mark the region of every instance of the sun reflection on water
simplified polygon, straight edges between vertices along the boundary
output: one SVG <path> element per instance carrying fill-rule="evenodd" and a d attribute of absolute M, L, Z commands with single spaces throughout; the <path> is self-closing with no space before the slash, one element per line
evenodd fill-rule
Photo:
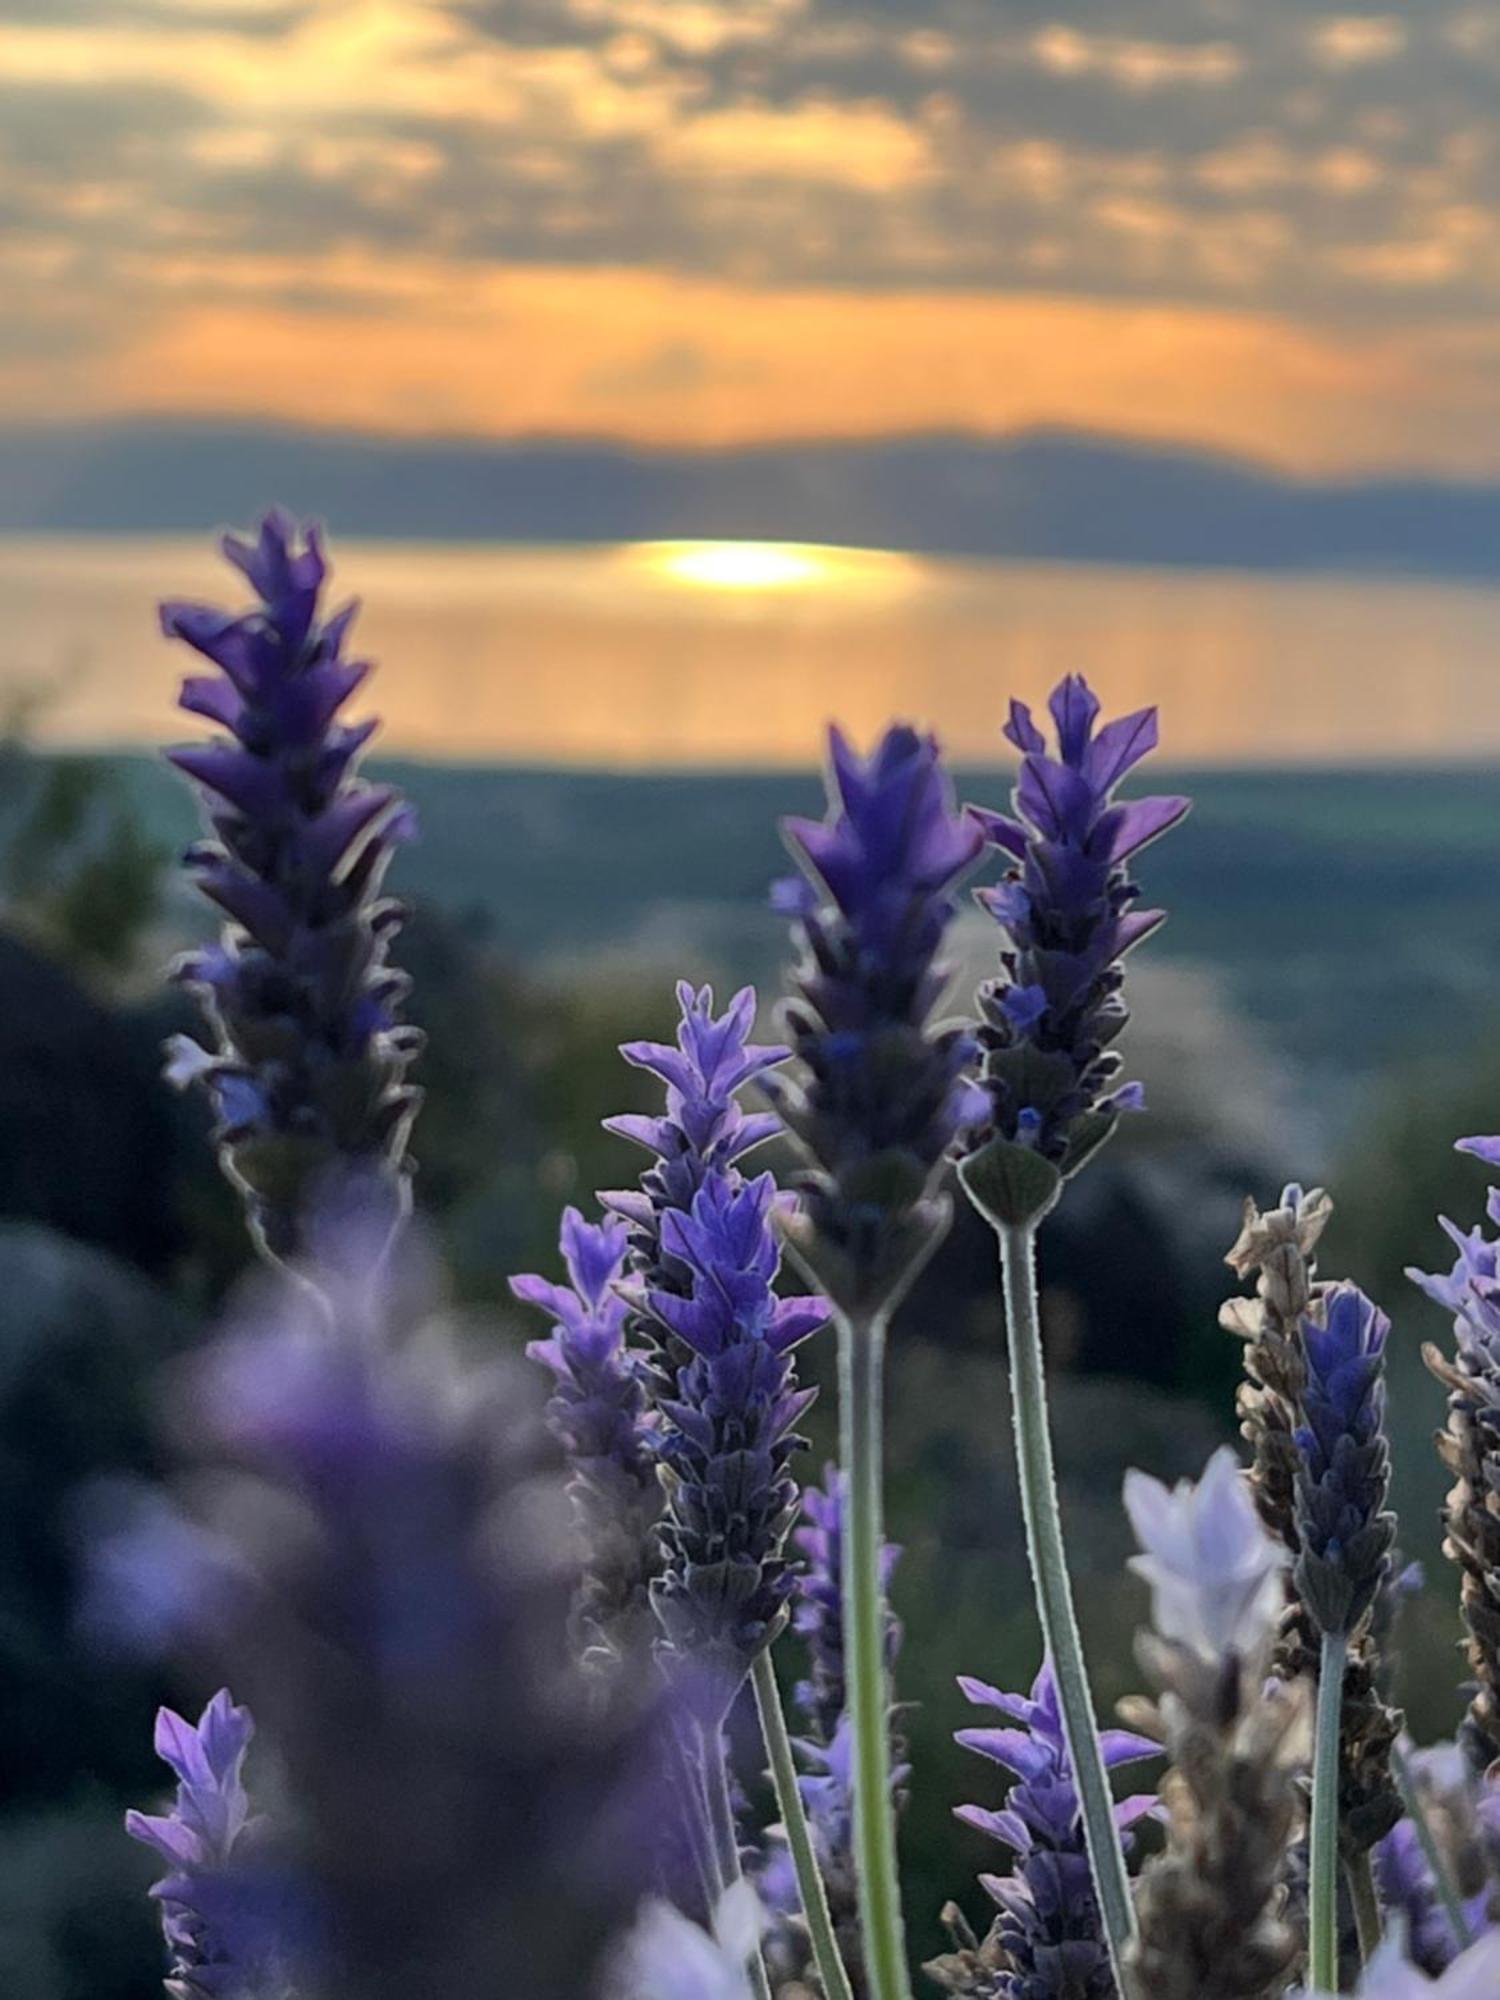
<path fill-rule="evenodd" d="M 817 590 L 854 594 L 905 590 L 917 580 L 921 567 L 910 558 L 897 552 L 801 543 L 746 540 L 683 540 L 639 543 L 621 551 L 622 559 L 658 579 L 711 591 L 759 593 Z"/>

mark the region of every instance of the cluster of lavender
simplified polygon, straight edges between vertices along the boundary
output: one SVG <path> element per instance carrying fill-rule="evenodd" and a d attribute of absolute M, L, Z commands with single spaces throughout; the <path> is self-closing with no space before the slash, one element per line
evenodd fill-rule
<path fill-rule="evenodd" d="M 562 1217 L 563 1280 L 517 1277 L 513 1291 L 551 1321 L 528 1351 L 551 1380 L 545 1420 L 507 1361 L 467 1348 L 437 1308 L 405 1220 L 415 1034 L 397 1020 L 406 982 L 386 957 L 400 918 L 379 883 L 410 818 L 396 795 L 353 774 L 369 730 L 336 719 L 366 670 L 342 657 L 350 614 L 323 619 L 319 540 L 272 515 L 253 544 L 225 544 L 260 600 L 242 617 L 171 606 L 164 622 L 222 670 L 183 694 L 228 737 L 173 756 L 204 793 L 214 835 L 187 863 L 227 921 L 220 943 L 182 968 L 204 1002 L 213 1046 L 178 1046 L 173 1073 L 208 1085 L 224 1162 L 271 1268 L 227 1333 L 195 1364 L 180 1430 L 190 1474 L 133 1559 L 195 1672 L 230 1679 L 193 1725 L 164 1710 L 157 1745 L 179 1784 L 169 1811 L 128 1823 L 168 1864 L 158 1888 L 172 2000 L 392 2000 L 419 1992 L 577 2000 L 909 2000 L 895 1831 L 907 1779 L 893 1679 L 901 1646 L 881 1517 L 881 1362 L 887 1323 L 947 1225 L 949 1165 L 1000 1237 L 1017 1449 L 1044 1658 L 1027 1697 L 964 1678 L 962 1693 L 1000 1718 L 957 1739 L 1007 1774 L 1003 1803 L 958 1810 L 1011 1857 L 982 1883 L 997 1912 L 983 1937 L 950 1905 L 955 1949 L 927 1971 L 969 2000 L 1492 1999 L 1500 1965 L 1500 1245 L 1458 1231 L 1455 1272 L 1419 1281 L 1456 1315 L 1457 1357 L 1428 1357 L 1449 1392 L 1447 1548 L 1459 1567 L 1473 1690 L 1460 1750 L 1417 1752 L 1386 1696 L 1396 1577 L 1383 1374 L 1390 1322 L 1354 1285 L 1320 1280 L 1313 1259 L 1330 1204 L 1295 1186 L 1247 1220 L 1228 1261 L 1257 1288 L 1223 1315 L 1244 1344 L 1246 1473 L 1227 1449 L 1175 1492 L 1136 1472 L 1124 1492 L 1152 1610 L 1136 1648 L 1149 1691 L 1101 1730 L 1078 1634 L 1052 1468 L 1034 1261 L 1035 1229 L 1141 1092 L 1120 1080 L 1124 956 L 1157 926 L 1126 866 L 1187 810 L 1175 796 L 1119 802 L 1115 788 L 1157 742 L 1153 710 L 1108 723 L 1078 676 L 1051 696 L 1055 751 L 1020 703 L 1005 732 L 1022 759 L 1011 813 L 960 811 L 932 738 L 895 726 L 866 758 L 833 734 L 826 818 L 785 829 L 801 877 L 777 892 L 798 939 L 782 1047 L 750 1042 L 757 999 L 680 986 L 677 1039 L 622 1050 L 665 1089 L 660 1112 L 608 1121 L 650 1157 L 637 1185 Z M 958 889 L 988 841 L 1006 870 L 978 899 L 1002 930 L 999 971 L 977 994 L 977 1021 L 935 1022 Z M 799 1489 L 797 1348 L 833 1320 L 839 1337 L 840 1459 L 821 1488 Z M 780 1819 L 746 1869 L 727 1725 L 751 1688 Z M 789 1629 L 806 1656 L 789 1732 L 771 1654 Z M 746 1158 L 782 1131 L 799 1152 L 788 1191 Z M 1159 1758 L 1157 1789 L 1116 1800 L 1115 1771 Z M 822 1296 L 781 1294 L 783 1243 Z M 261 1813 L 245 1789 L 255 1731 L 266 1742 Z M 1464 1144 L 1500 1165 L 1500 1140 Z"/>

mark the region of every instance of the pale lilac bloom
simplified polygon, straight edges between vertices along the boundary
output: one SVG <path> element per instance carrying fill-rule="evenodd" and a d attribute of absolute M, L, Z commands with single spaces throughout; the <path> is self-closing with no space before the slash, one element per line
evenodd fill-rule
<path fill-rule="evenodd" d="M 1210 1663 L 1227 1658 L 1254 1659 L 1261 1655 L 1275 1632 L 1283 1602 L 1282 1574 L 1288 1557 L 1270 1537 L 1261 1522 L 1233 1451 L 1225 1446 L 1214 1454 L 1199 1482 L 1181 1481 L 1172 1489 L 1137 1469 L 1126 1473 L 1124 1502 L 1143 1552 L 1129 1566 L 1149 1584 L 1153 1595 L 1153 1624 L 1161 1638 L 1180 1643 Z"/>
<path fill-rule="evenodd" d="M 1395 1933 L 1389 1935 L 1370 1963 L 1356 1992 L 1356 2000 L 1493 2000 L 1500 1991 L 1500 1932 L 1484 1938 L 1454 1961 L 1437 1980 L 1430 1980 L 1407 1958 L 1401 1937 Z M 1310 1990 L 1302 1990 L 1292 2000 L 1325 2000 Z"/>
<path fill-rule="evenodd" d="M 726 1893 L 715 1914 L 712 1932 L 703 1929 L 663 1900 L 647 1903 L 625 1946 L 620 1963 L 606 1989 L 607 2000 L 752 2000 L 752 1989 L 746 1968 L 750 1955 L 757 1947 L 764 1920 L 755 1892 L 743 1881 Z"/>

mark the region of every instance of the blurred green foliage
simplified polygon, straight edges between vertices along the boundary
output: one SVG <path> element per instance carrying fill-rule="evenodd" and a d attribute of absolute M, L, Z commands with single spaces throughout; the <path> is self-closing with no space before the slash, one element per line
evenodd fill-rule
<path fill-rule="evenodd" d="M 7 923 L 85 978 L 117 979 L 138 964 L 143 937 L 160 913 L 169 848 L 147 828 L 145 817 L 117 763 L 109 758 L 48 754 L 35 747 L 31 727 L 46 695 L 15 700 L 0 724 L 0 908 Z"/>

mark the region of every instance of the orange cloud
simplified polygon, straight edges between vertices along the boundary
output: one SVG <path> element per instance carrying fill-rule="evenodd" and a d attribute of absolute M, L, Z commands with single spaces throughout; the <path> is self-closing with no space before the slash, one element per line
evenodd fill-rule
<path fill-rule="evenodd" d="M 33 349 L 0 368 L 0 408 L 11 415 L 130 411 L 247 416 L 399 434 L 583 433 L 693 448 L 768 438 L 940 429 L 997 432 L 1025 425 L 1066 424 L 1247 452 L 1305 472 L 1398 465 L 1487 473 L 1500 469 L 1500 335 L 1482 326 L 1360 334 L 1312 329 L 1273 316 L 1042 296 L 763 288 L 628 269 L 477 271 L 457 285 L 449 271 L 330 265 L 322 301 L 305 308 L 258 296 L 254 268 L 211 300 L 182 272 L 174 309 L 141 325 L 130 342 L 82 372 Z"/>

